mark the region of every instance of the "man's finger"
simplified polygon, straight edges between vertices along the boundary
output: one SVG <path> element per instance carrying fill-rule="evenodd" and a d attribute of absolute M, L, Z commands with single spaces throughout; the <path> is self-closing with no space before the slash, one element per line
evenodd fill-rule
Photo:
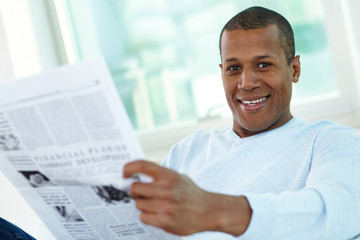
<path fill-rule="evenodd" d="M 165 174 L 168 170 L 154 163 L 148 161 L 142 160 L 137 160 L 139 161 L 134 161 L 126 164 L 124 167 L 123 177 L 126 178 L 130 177 L 135 174 L 140 173 L 147 175 L 153 178 L 153 179 L 157 179 L 159 175 Z"/>
<path fill-rule="evenodd" d="M 170 188 L 164 187 L 163 185 L 148 183 L 144 183 L 136 182 L 131 185 L 130 192 L 130 196 L 135 199 L 138 198 L 143 198 L 152 199 L 150 198 L 163 199 L 173 200 L 175 199 L 175 195 L 172 189 Z"/>
<path fill-rule="evenodd" d="M 180 231 L 173 231 L 176 230 L 176 225 L 171 220 L 166 214 L 155 214 L 146 212 L 142 212 L 140 215 L 140 219 L 143 223 L 157 227 L 162 228 L 164 231 L 172 233 L 179 235 L 187 235 L 194 232 L 192 232 L 186 233 L 188 232 L 182 230 L 180 226 Z"/>
<path fill-rule="evenodd" d="M 140 199 L 136 199 L 136 206 L 140 211 L 148 213 L 155 214 L 166 212 L 167 210 L 166 204 L 168 204 L 168 201 L 161 200 L 157 199 L 144 199 L 138 198 Z"/>
<path fill-rule="evenodd" d="M 144 223 L 155 227 L 160 227 L 162 226 L 161 222 L 162 223 L 161 219 L 159 219 L 159 215 L 154 213 L 145 212 L 141 212 L 140 216 L 140 220 Z"/>

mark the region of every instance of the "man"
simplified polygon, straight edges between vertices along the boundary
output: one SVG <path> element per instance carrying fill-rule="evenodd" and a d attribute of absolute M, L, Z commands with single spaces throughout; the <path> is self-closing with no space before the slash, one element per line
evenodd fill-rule
<path fill-rule="evenodd" d="M 220 37 L 221 64 L 222 78 L 227 101 L 233 116 L 233 127 L 220 130 L 212 130 L 208 132 L 199 131 L 181 141 L 173 147 L 161 166 L 145 161 L 132 162 L 125 166 L 124 177 L 128 177 L 136 173 L 142 173 L 153 177 L 152 183 L 134 183 L 129 192 L 136 201 L 136 206 L 141 212 L 141 220 L 145 223 L 162 228 L 166 231 L 181 235 L 190 235 L 184 239 L 206 240 L 239 239 L 326 239 L 350 239 L 360 233 L 360 137 L 354 130 L 336 125 L 328 120 L 309 123 L 293 117 L 290 111 L 292 84 L 298 82 L 300 74 L 300 57 L 295 55 L 293 32 L 287 20 L 275 12 L 261 7 L 253 7 L 240 12 L 225 25 Z"/>

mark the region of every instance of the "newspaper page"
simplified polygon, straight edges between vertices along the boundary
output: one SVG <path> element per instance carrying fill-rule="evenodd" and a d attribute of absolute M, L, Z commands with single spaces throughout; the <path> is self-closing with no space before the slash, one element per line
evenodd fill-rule
<path fill-rule="evenodd" d="M 115 87 L 104 60 L 101 58 L 82 62 L 71 66 L 64 66 L 46 73 L 6 84 L 0 87 L 0 168 L 42 220 L 55 237 L 62 240 L 96 240 L 105 239 L 144 240 L 181 239 L 160 229 L 140 223 L 139 212 L 135 207 L 134 201 L 129 197 L 128 190 L 132 181 L 147 180 L 144 176 L 138 176 L 129 181 L 122 178 L 122 170 L 125 163 L 138 159 L 144 159 L 143 153 Z"/>

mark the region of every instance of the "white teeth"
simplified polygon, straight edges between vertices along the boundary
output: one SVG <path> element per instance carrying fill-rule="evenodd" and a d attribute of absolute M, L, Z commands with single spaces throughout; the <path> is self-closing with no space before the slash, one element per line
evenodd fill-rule
<path fill-rule="evenodd" d="M 256 100 L 250 101 L 241 101 L 245 104 L 250 105 L 254 105 L 262 102 L 266 100 L 266 97 Z"/>

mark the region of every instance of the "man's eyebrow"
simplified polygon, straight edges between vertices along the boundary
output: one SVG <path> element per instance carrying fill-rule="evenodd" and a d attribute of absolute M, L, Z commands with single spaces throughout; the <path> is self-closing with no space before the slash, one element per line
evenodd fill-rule
<path fill-rule="evenodd" d="M 256 56 L 255 59 L 262 60 L 260 59 L 271 58 L 275 58 L 273 56 L 269 55 L 262 55 L 260 56 Z"/>
<path fill-rule="evenodd" d="M 267 58 L 276 58 L 270 55 L 258 55 L 260 56 L 255 56 L 254 59 L 259 60 Z M 223 60 L 226 62 L 232 62 L 237 61 L 239 60 L 235 57 L 230 58 Z"/>
<path fill-rule="evenodd" d="M 238 61 L 238 59 L 234 57 L 232 58 L 226 59 L 223 61 L 227 62 L 231 62 Z"/>

